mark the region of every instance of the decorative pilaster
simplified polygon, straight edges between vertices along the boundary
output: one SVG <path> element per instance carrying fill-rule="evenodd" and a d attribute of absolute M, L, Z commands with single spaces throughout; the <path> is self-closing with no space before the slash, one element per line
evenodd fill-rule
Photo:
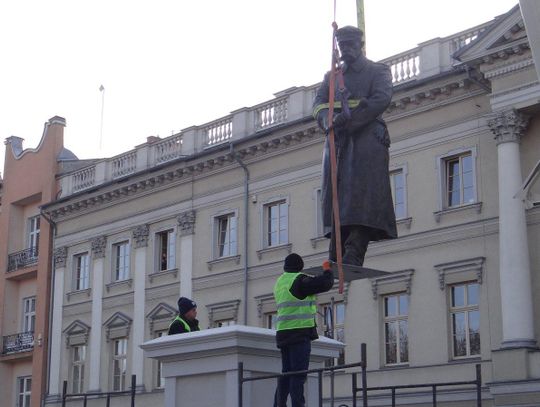
<path fill-rule="evenodd" d="M 498 113 L 496 117 L 488 122 L 497 142 L 498 160 L 499 214 L 499 264 L 503 337 L 501 348 L 536 347 L 536 342 L 534 334 L 530 263 L 528 247 L 527 229 L 524 204 L 516 195 L 522 183 L 520 145 L 520 140 L 524 135 L 528 121 L 527 117 L 514 109 Z"/>
<path fill-rule="evenodd" d="M 60 247 L 55 249 L 53 253 L 54 259 L 55 269 L 61 268 L 65 268 L 66 266 L 67 252 L 67 247 L 63 246 L 65 247 Z"/>
<path fill-rule="evenodd" d="M 148 245 L 149 227 L 148 223 L 143 225 L 137 226 L 137 227 L 133 229 L 133 239 L 135 243 L 135 248 L 140 248 L 149 246 Z"/>
<path fill-rule="evenodd" d="M 196 216 L 195 210 L 189 210 L 178 215 L 177 220 L 179 229 L 180 241 L 180 295 L 186 297 L 191 298 L 192 294 L 192 279 L 193 257 L 193 241 Z"/>
<path fill-rule="evenodd" d="M 95 238 L 91 241 L 91 245 L 92 255 L 94 259 L 103 258 L 105 257 L 106 243 L 107 239 L 106 236 L 100 236 Z"/>
<path fill-rule="evenodd" d="M 179 235 L 182 236 L 190 235 L 194 234 L 195 222 L 196 218 L 196 214 L 195 210 L 190 210 L 177 215 L 177 221 L 179 228 Z"/>
<path fill-rule="evenodd" d="M 136 386 L 140 389 L 144 389 L 144 359 L 142 349 L 138 346 L 144 342 L 145 306 L 146 261 L 149 232 L 149 224 L 142 224 L 133 229 L 133 237 L 135 249 L 134 252 L 135 257 L 134 270 L 134 297 L 133 320 L 133 342 L 135 346 L 132 349 L 132 371 L 136 376 Z"/>

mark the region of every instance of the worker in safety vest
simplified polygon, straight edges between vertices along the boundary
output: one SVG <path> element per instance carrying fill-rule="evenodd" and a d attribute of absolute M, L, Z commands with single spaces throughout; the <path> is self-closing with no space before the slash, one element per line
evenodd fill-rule
<path fill-rule="evenodd" d="M 199 322 L 196 318 L 197 314 L 197 307 L 196 303 L 192 300 L 188 298 L 184 297 L 180 297 L 178 301 L 178 305 L 179 313 L 176 317 L 172 322 L 169 327 L 168 335 L 178 334 L 196 331 L 200 330 L 199 326 Z"/>
<path fill-rule="evenodd" d="M 316 294 L 328 291 L 332 288 L 334 280 L 328 261 L 323 264 L 323 274 L 314 277 L 301 273 L 304 266 L 302 258 L 295 252 L 286 257 L 284 264 L 284 272 L 278 279 L 274 287 L 274 296 L 277 307 L 276 343 L 282 354 L 282 372 L 300 371 L 308 369 L 311 350 L 311 341 L 318 338 L 316 327 Z M 293 375 L 280 378 L 275 396 L 274 407 L 286 407 L 287 398 L 290 394 L 293 407 L 305 407 L 304 389 L 305 375 Z"/>

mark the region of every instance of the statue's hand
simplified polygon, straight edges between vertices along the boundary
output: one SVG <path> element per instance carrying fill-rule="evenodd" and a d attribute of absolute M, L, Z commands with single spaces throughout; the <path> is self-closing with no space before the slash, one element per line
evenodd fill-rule
<path fill-rule="evenodd" d="M 322 109 L 317 115 L 317 119 L 319 127 L 326 132 L 328 132 L 328 109 Z"/>
<path fill-rule="evenodd" d="M 341 112 L 334 116 L 333 125 L 333 127 L 337 128 L 341 128 L 345 126 L 348 122 L 349 121 L 349 117 L 343 112 Z"/>

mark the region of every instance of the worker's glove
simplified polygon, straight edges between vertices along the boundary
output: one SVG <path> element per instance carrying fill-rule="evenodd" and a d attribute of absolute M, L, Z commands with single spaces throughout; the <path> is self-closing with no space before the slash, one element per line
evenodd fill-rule
<path fill-rule="evenodd" d="M 328 109 L 323 109 L 318 112 L 317 117 L 317 121 L 319 126 L 323 131 L 328 132 Z"/>
<path fill-rule="evenodd" d="M 349 121 L 349 117 L 343 112 L 340 112 L 334 116 L 333 123 L 333 127 L 336 128 L 341 128 L 345 126 L 348 122 Z"/>
<path fill-rule="evenodd" d="M 332 271 L 331 266 L 331 262 L 329 260 L 325 260 L 322 264 L 323 271 L 327 271 L 331 272 Z"/>

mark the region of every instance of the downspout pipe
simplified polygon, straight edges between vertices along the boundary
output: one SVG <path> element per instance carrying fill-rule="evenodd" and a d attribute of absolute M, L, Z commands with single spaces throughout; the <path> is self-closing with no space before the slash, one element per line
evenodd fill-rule
<path fill-rule="evenodd" d="M 233 143 L 231 141 L 230 148 L 230 153 L 244 171 L 244 212 L 245 216 L 244 227 L 244 255 L 243 286 L 243 324 L 248 325 L 248 226 L 249 218 L 248 214 L 249 206 L 249 184 L 250 174 L 248 168 L 235 151 Z"/>
<path fill-rule="evenodd" d="M 43 209 L 40 209 L 40 215 L 48 222 L 51 227 L 51 238 L 50 242 L 51 252 L 50 265 L 52 273 L 51 276 L 51 281 L 49 305 L 50 307 L 48 325 L 47 350 L 47 364 L 46 387 L 46 394 L 49 394 L 50 388 L 50 377 L 51 349 L 52 326 L 53 320 L 52 316 L 52 312 L 54 304 L 55 286 L 55 275 L 54 252 L 53 248 L 54 246 L 54 240 L 56 236 L 57 230 L 57 225 L 51 218 L 47 216 Z M 41 397 L 41 405 L 44 406 L 45 404 L 45 397 Z"/>

